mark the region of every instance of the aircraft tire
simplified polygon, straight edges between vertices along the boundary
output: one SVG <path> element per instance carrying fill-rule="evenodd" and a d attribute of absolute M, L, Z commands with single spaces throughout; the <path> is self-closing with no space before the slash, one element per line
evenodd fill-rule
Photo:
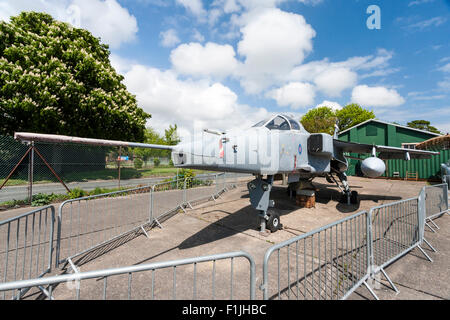
<path fill-rule="evenodd" d="M 276 232 L 277 230 L 281 229 L 282 225 L 280 222 L 280 215 L 272 210 L 270 210 L 269 214 L 268 212 L 269 219 L 268 219 L 266 227 L 272 232 Z"/>

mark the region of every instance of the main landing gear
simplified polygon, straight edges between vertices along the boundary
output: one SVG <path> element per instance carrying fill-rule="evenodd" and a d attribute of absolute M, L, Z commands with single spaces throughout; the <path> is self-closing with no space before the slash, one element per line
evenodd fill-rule
<path fill-rule="evenodd" d="M 272 188 L 274 179 L 273 175 L 268 175 L 267 179 L 263 179 L 261 175 L 258 175 L 255 180 L 250 181 L 247 185 L 249 192 L 251 205 L 259 212 L 260 222 L 260 233 L 267 233 L 267 230 L 274 232 L 282 228 L 282 224 L 280 222 L 280 218 L 279 214 L 275 211 L 274 206 L 275 204 L 273 200 L 270 200 L 270 192 Z"/>
<path fill-rule="evenodd" d="M 331 183 L 334 182 L 338 187 L 341 191 L 342 193 L 340 201 L 341 203 L 345 203 L 349 205 L 352 204 L 358 204 L 360 200 L 359 197 L 358 193 L 355 191 L 351 191 L 349 185 L 348 186 L 347 176 L 345 173 L 341 172 L 337 172 L 336 174 L 340 181 L 342 185 L 342 186 L 337 182 L 333 175 L 329 174 L 326 176 L 326 180 Z"/>

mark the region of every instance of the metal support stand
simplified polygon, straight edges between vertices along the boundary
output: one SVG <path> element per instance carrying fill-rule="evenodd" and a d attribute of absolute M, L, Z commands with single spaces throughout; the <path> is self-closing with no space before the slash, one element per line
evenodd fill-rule
<path fill-rule="evenodd" d="M 148 239 L 150 239 L 149 235 L 148 234 L 142 225 L 141 227 L 140 227 L 143 232 Z"/>
<path fill-rule="evenodd" d="M 430 262 L 434 262 L 433 261 L 423 249 L 419 246 L 416 247 L 419 248 L 419 249 L 425 256 Z"/>
<path fill-rule="evenodd" d="M 399 291 L 392 281 L 386 273 L 384 269 L 382 267 L 380 270 L 387 280 L 396 293 L 397 295 L 399 292 Z"/>
<path fill-rule="evenodd" d="M 433 252 L 437 252 L 437 251 L 424 237 L 423 240 Z"/>
<path fill-rule="evenodd" d="M 368 290 L 371 294 L 376 300 L 379 300 L 378 296 L 375 293 L 367 283 L 366 281 L 363 281 L 363 283 Z"/>

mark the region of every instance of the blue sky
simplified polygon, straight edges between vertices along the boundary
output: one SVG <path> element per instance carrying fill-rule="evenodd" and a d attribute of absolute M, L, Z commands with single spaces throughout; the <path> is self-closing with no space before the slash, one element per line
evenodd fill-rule
<path fill-rule="evenodd" d="M 285 112 L 299 117 L 310 109 L 323 104 L 338 108 L 354 101 L 373 111 L 379 119 L 404 123 L 417 119 L 428 120 L 445 133 L 450 131 L 450 0 L 203 0 L 35 0 L 0 1 L 0 19 L 5 20 L 23 10 L 35 10 L 48 12 L 56 18 L 87 29 L 110 45 L 112 62 L 117 71 L 124 75 L 128 90 L 137 96 L 139 105 L 153 116 L 148 125 L 160 130 L 175 122 L 181 129 L 187 131 L 202 127 L 226 129 L 248 125 L 272 113 Z M 380 10 L 380 29 L 368 29 L 367 22 L 371 14 L 366 12 L 370 5 L 376 5 Z"/>

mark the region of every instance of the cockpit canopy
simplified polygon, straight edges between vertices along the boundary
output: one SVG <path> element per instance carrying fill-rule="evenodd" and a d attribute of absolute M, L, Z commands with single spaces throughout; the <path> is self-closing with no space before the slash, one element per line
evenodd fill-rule
<path fill-rule="evenodd" d="M 280 114 L 274 116 L 270 118 L 265 119 L 252 126 L 255 127 L 262 127 L 264 126 L 270 130 L 295 130 L 306 131 L 303 127 L 298 121 L 287 115 L 280 115 Z"/>

